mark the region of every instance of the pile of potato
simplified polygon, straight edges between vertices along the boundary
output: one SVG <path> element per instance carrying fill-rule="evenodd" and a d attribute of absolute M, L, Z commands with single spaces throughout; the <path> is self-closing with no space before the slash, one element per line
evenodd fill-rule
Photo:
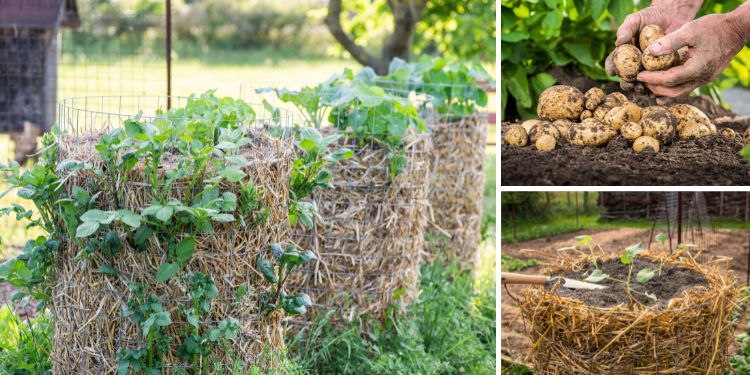
<path fill-rule="evenodd" d="M 607 95 L 599 88 L 592 88 L 584 94 L 575 87 L 558 85 L 546 89 L 540 96 L 537 111 L 540 120 L 527 120 L 520 124 L 511 125 L 503 130 L 503 138 L 510 145 L 521 147 L 534 144 L 539 151 L 547 152 L 552 150 L 559 144 L 564 143 L 584 147 L 599 147 L 607 145 L 610 139 L 618 134 L 632 143 L 633 150 L 637 152 L 648 150 L 658 152 L 662 146 L 671 143 L 675 136 L 682 140 L 694 139 L 717 134 L 717 128 L 702 111 L 693 106 L 685 104 L 677 104 L 668 108 L 663 106 L 651 106 L 643 108 L 632 102 L 623 93 L 615 92 Z M 728 137 L 737 137 L 731 129 L 722 129 L 722 135 Z"/>
<path fill-rule="evenodd" d="M 649 45 L 665 35 L 660 26 L 652 24 L 646 26 L 640 31 L 638 41 L 638 47 L 634 44 L 624 44 L 615 48 L 612 55 L 612 60 L 617 74 L 621 79 L 621 88 L 624 90 L 634 90 L 639 94 L 643 93 L 644 89 L 641 83 L 637 82 L 637 74 L 643 70 L 652 71 L 666 70 L 676 66 L 684 64 L 688 57 L 688 48 L 684 47 L 677 51 L 671 54 L 660 56 L 654 56 L 646 51 Z"/>

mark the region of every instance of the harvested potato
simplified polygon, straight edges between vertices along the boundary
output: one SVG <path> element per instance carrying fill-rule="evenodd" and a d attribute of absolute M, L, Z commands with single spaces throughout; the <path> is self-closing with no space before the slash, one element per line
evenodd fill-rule
<path fill-rule="evenodd" d="M 688 47 L 682 47 L 677 51 L 678 59 L 677 65 L 683 65 L 687 60 L 689 56 L 688 51 Z"/>
<path fill-rule="evenodd" d="M 650 151 L 659 152 L 660 146 L 659 142 L 655 138 L 648 136 L 641 136 L 636 139 L 633 144 L 633 150 L 639 153 L 643 151 Z"/>
<path fill-rule="evenodd" d="M 619 92 L 615 92 L 608 94 L 605 99 L 604 105 L 606 105 L 610 106 L 610 109 L 616 106 L 629 101 L 627 97 L 623 94 Z"/>
<path fill-rule="evenodd" d="M 628 140 L 633 141 L 642 135 L 642 129 L 641 125 L 635 122 L 627 122 L 621 127 L 620 132 L 623 137 Z"/>
<path fill-rule="evenodd" d="M 646 87 L 640 82 L 635 82 L 634 85 L 633 91 L 634 91 L 636 95 L 642 95 L 646 93 Z"/>
<path fill-rule="evenodd" d="M 606 116 L 606 115 L 612 107 L 604 104 L 603 104 L 597 108 L 594 112 L 593 114 L 593 118 L 598 120 L 600 121 L 604 121 Z"/>
<path fill-rule="evenodd" d="M 559 119 L 569 119 L 573 120 L 579 118 L 581 113 L 584 109 L 584 96 L 577 88 L 569 86 L 559 85 L 548 87 L 540 96 L 537 111 L 538 116 L 542 119 L 552 121 Z"/>
<path fill-rule="evenodd" d="M 584 146 L 599 147 L 607 144 L 612 135 L 610 127 L 598 120 L 590 118 L 583 121 L 570 129 L 570 143 L 577 146 Z"/>
<path fill-rule="evenodd" d="M 535 145 L 538 150 L 544 152 L 548 152 L 554 149 L 556 145 L 556 139 L 550 135 L 542 135 L 536 140 Z"/>
<path fill-rule="evenodd" d="M 677 104 L 672 106 L 668 109 L 670 113 L 674 115 L 677 121 L 676 130 L 679 132 L 684 125 L 691 123 L 703 124 L 710 127 L 711 122 L 707 116 L 699 109 L 691 105 L 685 104 Z"/>
<path fill-rule="evenodd" d="M 595 87 L 588 90 L 585 94 L 585 105 L 586 109 L 590 111 L 594 111 L 604 100 L 606 95 L 603 90 L 597 87 Z"/>
<path fill-rule="evenodd" d="M 650 106 L 641 109 L 641 118 L 645 117 L 654 112 L 663 111 L 667 111 L 667 107 L 656 105 L 652 105 L 654 106 Z"/>
<path fill-rule="evenodd" d="M 733 129 L 729 128 L 724 128 L 720 130 L 720 135 L 726 138 L 735 139 L 737 138 L 737 134 Z"/>
<path fill-rule="evenodd" d="M 556 139 L 560 138 L 560 133 L 555 125 L 546 121 L 545 123 L 536 125 L 529 134 L 529 138 L 530 142 L 535 143 L 540 136 L 544 135 L 550 135 Z"/>
<path fill-rule="evenodd" d="M 642 128 L 643 135 L 655 138 L 661 142 L 667 144 L 671 142 L 675 132 L 673 124 L 673 116 L 667 111 L 662 111 L 656 110 L 651 112 L 646 116 L 641 118 L 640 124 Z"/>
<path fill-rule="evenodd" d="M 592 111 L 590 110 L 584 110 L 581 114 L 580 119 L 583 120 L 588 119 L 586 118 L 591 118 L 594 116 Z"/>
<path fill-rule="evenodd" d="M 621 89 L 625 91 L 633 91 L 635 87 L 635 83 L 631 81 L 627 81 L 623 79 L 621 79 L 620 84 Z"/>
<path fill-rule="evenodd" d="M 744 133 L 743 136 L 743 140 L 744 138 L 745 143 L 750 143 L 750 127 L 748 127 Z"/>
<path fill-rule="evenodd" d="M 546 121 L 541 120 L 533 119 L 531 120 L 527 120 L 521 123 L 520 127 L 521 126 L 523 127 L 527 134 L 529 134 L 534 127 L 539 124 L 541 124 L 550 123 Z"/>
<path fill-rule="evenodd" d="M 503 138 L 508 144 L 519 147 L 525 147 L 528 143 L 528 136 L 526 131 L 522 125 L 514 124 L 508 127 L 503 134 Z"/>
<path fill-rule="evenodd" d="M 606 114 L 604 122 L 614 129 L 619 130 L 625 123 L 633 121 L 636 122 L 640 121 L 641 115 L 641 109 L 635 104 L 631 102 L 627 102 L 615 107 Z"/>
<path fill-rule="evenodd" d="M 664 31 L 662 29 L 659 25 L 653 24 L 649 24 L 642 28 L 639 34 L 639 46 L 641 51 L 645 51 L 652 42 L 657 40 L 665 35 Z"/>
<path fill-rule="evenodd" d="M 628 44 L 624 44 L 615 48 L 613 52 L 613 62 L 618 75 L 623 79 L 627 81 L 635 81 L 638 73 L 641 71 L 641 51 L 633 45 Z"/>
<path fill-rule="evenodd" d="M 560 135 L 560 139 L 567 141 L 569 141 L 569 136 L 570 132 L 569 131 L 571 127 L 575 126 L 576 123 L 570 120 L 564 119 L 560 119 L 553 122 L 553 124 L 557 129 Z"/>
<path fill-rule="evenodd" d="M 652 55 L 648 52 L 644 52 L 642 56 L 642 64 L 644 68 L 649 71 L 656 71 L 667 70 L 672 67 L 675 66 L 679 59 L 678 55 L 675 53 L 659 56 Z"/>
<path fill-rule="evenodd" d="M 697 139 L 702 137 L 708 135 L 708 130 L 704 125 L 696 123 L 689 123 L 680 128 L 678 135 L 681 140 L 686 140 Z"/>

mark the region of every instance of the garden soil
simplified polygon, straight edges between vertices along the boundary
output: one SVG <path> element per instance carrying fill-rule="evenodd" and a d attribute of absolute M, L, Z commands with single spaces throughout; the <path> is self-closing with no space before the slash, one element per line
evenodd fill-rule
<path fill-rule="evenodd" d="M 648 243 L 651 229 L 641 229 L 624 228 L 612 230 L 586 230 L 522 242 L 502 245 L 502 255 L 509 255 L 523 259 L 535 258 L 544 261 L 549 261 L 554 258 L 557 249 L 568 246 L 576 245 L 575 236 L 588 235 L 592 237 L 591 243 L 618 254 L 626 247 L 638 242 Z M 521 363 L 526 363 L 524 358 L 531 344 L 524 332 L 524 322 L 515 299 L 521 296 L 526 286 L 522 285 L 501 285 L 501 356 L 503 360 Z M 748 233 L 743 231 L 721 230 L 716 230 L 713 236 L 713 241 L 721 244 L 721 251 L 714 254 L 705 254 L 721 257 L 730 257 L 732 261 L 725 261 L 720 263 L 728 266 L 742 286 L 746 281 L 746 269 L 748 265 Z M 735 330 L 738 334 L 743 333 L 746 327 L 746 320 L 750 311 L 746 310 L 744 316 Z M 538 274 L 544 266 L 540 265 L 525 269 L 520 273 L 531 274 Z M 550 259 L 543 259 L 537 254 L 529 254 L 529 248 L 548 255 Z M 734 353 L 740 349 L 736 346 L 730 346 L 730 353 Z"/>

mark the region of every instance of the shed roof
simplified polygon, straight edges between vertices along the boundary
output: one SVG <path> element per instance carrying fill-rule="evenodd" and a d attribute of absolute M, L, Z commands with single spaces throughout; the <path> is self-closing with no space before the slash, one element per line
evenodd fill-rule
<path fill-rule="evenodd" d="M 60 18 L 60 26 L 74 27 L 78 27 L 81 23 L 76 0 L 0 0 L 0 26 L 41 27 L 54 27 Z"/>

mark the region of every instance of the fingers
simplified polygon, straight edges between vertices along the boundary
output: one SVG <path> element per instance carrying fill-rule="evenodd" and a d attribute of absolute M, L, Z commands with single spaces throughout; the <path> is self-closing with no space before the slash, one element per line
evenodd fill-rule
<path fill-rule="evenodd" d="M 649 53 L 655 56 L 660 56 L 675 52 L 679 49 L 685 46 L 692 46 L 692 33 L 688 23 L 682 27 L 673 32 L 666 35 L 650 44 L 648 48 Z"/>
<path fill-rule="evenodd" d="M 658 96 L 675 97 L 684 95 L 689 93 L 693 91 L 697 87 L 701 86 L 701 82 L 696 80 L 692 80 L 672 87 L 668 87 L 656 85 L 648 84 L 646 85 L 652 93 Z"/>
<path fill-rule="evenodd" d="M 617 30 L 617 38 L 615 44 L 617 46 L 624 44 L 629 43 L 633 40 L 636 34 L 640 31 L 642 24 L 642 12 L 638 12 L 629 15 L 625 18 L 621 26 Z"/>
<path fill-rule="evenodd" d="M 701 79 L 701 68 L 703 63 L 700 59 L 694 58 L 690 58 L 685 64 L 674 67 L 664 71 L 644 71 L 638 74 L 637 79 L 647 84 L 658 86 L 673 87 L 689 81 Z"/>

